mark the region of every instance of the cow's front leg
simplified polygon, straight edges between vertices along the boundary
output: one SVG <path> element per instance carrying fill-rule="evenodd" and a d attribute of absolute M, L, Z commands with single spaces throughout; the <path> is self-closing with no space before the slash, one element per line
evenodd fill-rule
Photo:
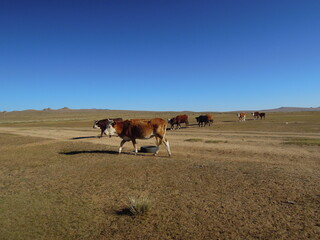
<path fill-rule="evenodd" d="M 119 155 L 121 153 L 122 149 L 123 146 L 126 141 L 127 140 L 122 140 L 120 144 L 119 151 Z"/>
<path fill-rule="evenodd" d="M 165 138 L 161 139 L 164 140 L 162 142 L 166 147 L 169 157 L 171 157 L 171 153 L 169 141 Z M 159 152 L 159 149 L 158 150 Z"/>
<path fill-rule="evenodd" d="M 103 136 L 104 132 L 105 131 L 101 130 L 101 134 L 97 137 L 100 138 Z"/>
<path fill-rule="evenodd" d="M 137 145 L 136 144 L 136 140 L 134 139 L 132 139 L 132 141 L 134 149 L 135 155 L 138 153 Z"/>

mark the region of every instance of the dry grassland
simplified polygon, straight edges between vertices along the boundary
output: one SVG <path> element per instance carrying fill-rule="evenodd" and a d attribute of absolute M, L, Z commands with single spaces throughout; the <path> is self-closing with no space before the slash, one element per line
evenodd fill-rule
<path fill-rule="evenodd" d="M 139 118 L 161 117 L 166 118 L 178 115 L 174 113 L 108 111 L 69 111 L 15 112 L 2 115 L 0 121 L 0 239 L 155 239 L 311 239 L 320 239 L 320 113 L 267 113 L 266 120 L 238 122 L 234 113 L 215 114 L 215 124 L 210 127 L 200 128 L 195 125 L 166 133 L 174 155 L 169 158 L 163 145 L 158 156 L 140 153 L 135 157 L 131 143 L 125 143 L 122 155 L 117 154 L 120 138 L 96 138 L 100 131 L 92 128 L 92 120 L 108 117 Z M 131 199 L 141 197 L 149 200 L 151 209 L 145 214 L 134 216 L 127 210 Z M 138 141 L 138 146 L 154 144 L 155 139 Z M 197 113 L 187 113 L 194 125 Z"/>

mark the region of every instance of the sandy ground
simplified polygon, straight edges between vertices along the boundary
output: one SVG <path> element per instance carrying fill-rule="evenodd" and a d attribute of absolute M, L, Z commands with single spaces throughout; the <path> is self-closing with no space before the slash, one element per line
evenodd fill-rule
<path fill-rule="evenodd" d="M 242 153 L 272 154 L 282 156 L 320 157 L 320 154 L 317 148 L 313 151 L 309 149 L 299 148 L 295 146 L 286 146 L 282 144 L 286 138 L 320 138 L 320 133 L 301 133 L 283 132 L 279 133 L 275 132 L 260 132 L 256 131 L 244 132 L 226 132 L 216 131 L 206 128 L 190 127 L 177 130 L 168 130 L 166 135 L 170 143 L 174 155 L 183 155 L 188 154 L 205 156 L 206 150 L 234 151 L 240 158 Z M 100 130 L 84 128 L 56 128 L 44 127 L 24 128 L 0 127 L 0 132 L 7 133 L 16 134 L 24 136 L 40 137 L 62 141 L 89 142 L 99 144 L 105 144 L 107 148 L 118 149 L 121 139 L 117 137 L 106 137 L 98 138 Z M 138 140 L 138 147 L 145 145 L 154 145 L 156 139 L 152 138 L 148 140 Z M 130 152 L 134 149 L 130 141 L 124 145 L 124 151 Z M 161 153 L 166 154 L 165 148 L 162 144 L 161 149 Z M 50 143 L 53 141 L 48 141 L 34 144 L 43 144 Z M 220 141 L 217 143 L 206 143 L 206 141 Z M 190 143 L 187 139 L 191 139 Z M 187 147 L 190 151 L 186 150 Z"/>
<path fill-rule="evenodd" d="M 115 154 L 111 155 L 116 160 L 115 169 L 121 168 L 121 172 L 114 171 L 107 177 L 117 179 L 103 187 L 115 189 L 107 195 L 95 193 L 93 200 L 106 211 L 99 239 L 258 239 L 319 239 L 320 227 L 320 152 L 318 146 L 300 146 L 283 144 L 287 138 L 320 138 L 320 133 L 264 132 L 252 131 L 242 132 L 216 131 L 211 128 L 201 128 L 194 126 L 167 132 L 173 156 L 169 159 L 164 146 L 160 148 L 159 156 L 150 161 L 154 157 L 140 152 L 137 157 L 132 154 L 133 148 L 132 143 L 126 143 L 121 156 Z M 6 133 L 45 138 L 43 142 L 25 143 L 22 147 L 43 146 L 61 142 L 79 144 L 91 143 L 99 145 L 99 151 L 105 150 L 115 152 L 119 150 L 120 138 L 97 137 L 101 131 L 87 128 L 13 127 L 0 127 L 0 133 Z M 117 206 L 118 197 L 136 188 L 142 189 L 150 194 L 161 203 L 147 221 L 137 221 L 127 216 L 123 217 L 112 213 Z M 138 146 L 147 145 L 154 145 L 155 140 L 138 140 Z M 145 160 L 148 168 L 138 169 L 136 164 L 142 164 Z M 132 183 L 127 176 L 133 176 L 136 180 Z M 101 201 L 110 203 L 105 206 Z M 126 189 L 127 184 L 130 188 Z"/>

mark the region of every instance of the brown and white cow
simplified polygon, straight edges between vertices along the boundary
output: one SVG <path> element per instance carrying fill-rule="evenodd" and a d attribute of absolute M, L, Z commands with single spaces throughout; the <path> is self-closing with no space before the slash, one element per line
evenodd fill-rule
<path fill-rule="evenodd" d="M 101 120 L 94 120 L 93 128 L 100 128 L 101 130 L 101 135 L 97 137 L 101 138 L 105 132 L 106 129 L 109 121 L 110 119 L 103 119 Z M 121 121 L 124 119 L 120 118 L 115 118 L 111 119 L 111 120 L 116 121 Z"/>
<path fill-rule="evenodd" d="M 246 119 L 246 114 L 243 112 L 239 113 L 238 112 L 237 116 L 240 122 L 243 121 L 247 120 Z"/>
<path fill-rule="evenodd" d="M 185 123 L 185 124 L 187 128 L 189 123 L 188 120 L 188 115 L 179 115 L 175 117 L 174 118 L 168 119 L 168 123 L 172 124 L 171 125 L 171 129 L 170 127 L 171 130 L 174 129 L 174 125 L 176 124 L 176 129 L 182 128 L 181 127 L 181 123 Z"/>
<path fill-rule="evenodd" d="M 254 119 L 255 120 L 259 119 L 259 112 L 255 112 L 251 113 Z"/>
<path fill-rule="evenodd" d="M 159 151 L 159 146 L 163 143 L 166 147 L 169 156 L 171 156 L 169 141 L 165 137 L 167 125 L 166 121 L 160 118 L 155 118 L 148 120 L 137 119 L 133 119 L 122 121 L 116 121 L 110 120 L 105 131 L 107 135 L 111 136 L 114 135 L 118 136 L 123 139 L 120 144 L 119 151 L 119 155 L 121 152 L 124 144 L 128 141 L 132 141 L 135 151 L 135 155 L 138 151 L 136 143 L 136 139 L 149 139 L 155 136 L 156 140 L 156 144 L 158 147 L 158 151 L 153 155 L 157 155 Z"/>

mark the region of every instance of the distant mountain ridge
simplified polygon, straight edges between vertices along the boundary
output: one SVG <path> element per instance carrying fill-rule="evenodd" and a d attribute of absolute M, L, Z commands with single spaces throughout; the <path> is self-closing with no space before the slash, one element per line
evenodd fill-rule
<path fill-rule="evenodd" d="M 253 112 L 257 111 L 262 112 L 316 112 L 320 111 L 320 107 L 315 107 L 317 108 L 311 107 L 308 108 L 304 107 L 281 107 L 273 109 L 256 110 L 258 109 L 252 110 L 243 110 L 223 111 L 213 111 L 215 110 L 209 111 L 200 111 L 203 112 L 221 112 L 219 113 L 228 112 Z M 59 111 L 67 112 L 78 111 L 84 111 L 88 112 L 93 111 L 122 111 L 143 112 L 158 112 L 158 111 L 137 110 L 120 110 L 102 109 L 98 109 L 94 108 L 90 109 L 73 109 L 66 107 L 65 107 L 58 109 L 53 109 L 49 107 L 41 110 L 29 109 L 25 110 L 3 111 L 0 110 L 0 112 L 4 113 L 11 112 L 31 112 L 46 111 L 50 112 Z M 174 113 L 175 112 L 180 113 L 178 112 L 190 113 L 194 113 L 197 111 L 190 111 L 187 110 L 183 111 L 165 111 L 166 112 L 170 112 Z M 163 112 L 164 111 L 159 111 L 159 112 Z"/>
<path fill-rule="evenodd" d="M 320 107 L 314 108 L 312 107 L 308 108 L 298 107 L 279 107 L 281 108 L 271 109 L 262 110 L 260 111 L 271 112 L 298 112 L 315 111 L 320 111 Z"/>

